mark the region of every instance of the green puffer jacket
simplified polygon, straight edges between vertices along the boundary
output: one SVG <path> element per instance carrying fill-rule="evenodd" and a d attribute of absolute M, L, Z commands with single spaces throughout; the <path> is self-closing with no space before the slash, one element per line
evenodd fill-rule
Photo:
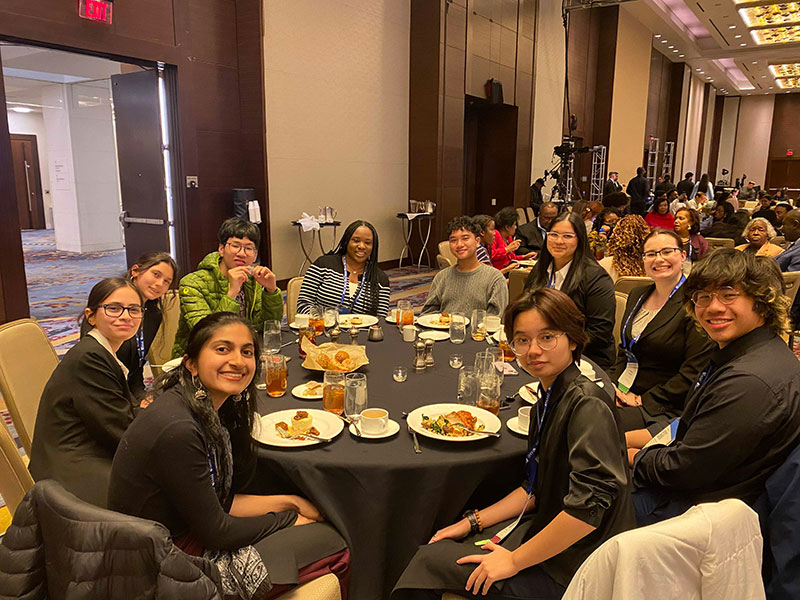
<path fill-rule="evenodd" d="M 227 296 L 229 281 L 219 268 L 220 256 L 218 252 L 211 252 L 198 264 L 198 270 L 188 274 L 181 279 L 179 289 L 181 315 L 172 353 L 173 359 L 183 355 L 190 331 L 195 324 L 205 317 L 215 312 L 229 312 L 238 314 L 240 307 L 237 301 Z M 254 280 L 250 278 L 243 285 L 247 306 L 247 317 L 259 332 L 266 320 L 280 320 L 283 315 L 283 299 L 279 288 L 271 294 Z"/>

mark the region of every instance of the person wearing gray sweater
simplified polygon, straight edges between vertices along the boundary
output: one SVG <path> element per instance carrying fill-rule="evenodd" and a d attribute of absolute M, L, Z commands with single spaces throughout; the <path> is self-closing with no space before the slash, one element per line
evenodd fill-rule
<path fill-rule="evenodd" d="M 435 276 L 421 313 L 425 314 L 438 312 L 459 313 L 469 316 L 474 309 L 485 309 L 489 315 L 502 315 L 508 303 L 508 290 L 506 280 L 498 269 L 482 264 L 477 257 L 477 247 L 479 243 L 480 228 L 470 217 L 462 216 L 452 219 L 448 225 L 448 239 L 451 250 L 458 260 L 457 264 L 441 271 Z"/>

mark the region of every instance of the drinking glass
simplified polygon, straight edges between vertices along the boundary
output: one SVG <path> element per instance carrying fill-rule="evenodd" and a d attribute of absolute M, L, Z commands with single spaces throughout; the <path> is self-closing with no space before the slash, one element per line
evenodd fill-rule
<path fill-rule="evenodd" d="M 508 342 L 507 337 L 504 330 L 500 329 L 498 347 L 502 351 L 503 355 L 503 360 L 506 362 L 515 362 L 516 357 Z"/>
<path fill-rule="evenodd" d="M 267 354 L 264 361 L 265 369 L 265 380 L 267 392 L 270 397 L 280 397 L 285 394 L 287 387 L 287 370 L 286 359 L 283 355 L 277 354 Z"/>
<path fill-rule="evenodd" d="M 455 354 L 450 354 L 449 359 L 449 365 L 453 368 L 458 368 L 462 367 L 463 363 L 463 358 L 461 354 L 453 353 Z"/>
<path fill-rule="evenodd" d="M 337 324 L 338 320 L 339 313 L 337 308 L 326 307 L 323 314 L 324 326 L 325 328 L 329 329 L 333 327 Z"/>
<path fill-rule="evenodd" d="M 305 327 L 300 327 L 298 334 L 298 353 L 301 358 L 306 358 L 306 353 L 302 347 L 302 342 L 304 338 L 308 338 L 311 343 L 316 343 L 315 331 L 310 325 Z"/>
<path fill-rule="evenodd" d="M 409 300 L 398 300 L 395 314 L 395 318 L 397 326 L 402 329 L 403 325 L 413 325 L 414 319 L 413 308 Z"/>
<path fill-rule="evenodd" d="M 486 317 L 486 311 L 482 309 L 476 309 L 472 311 L 471 318 L 471 336 L 474 341 L 484 341 L 486 334 L 486 325 L 485 321 Z"/>
<path fill-rule="evenodd" d="M 479 395 L 477 402 L 477 407 L 487 410 L 493 414 L 498 415 L 500 407 L 500 400 L 502 380 L 500 375 L 494 368 L 491 371 L 485 372 L 479 377 L 480 382 Z"/>
<path fill-rule="evenodd" d="M 479 397 L 480 385 L 479 379 L 476 371 L 474 367 L 462 367 L 459 372 L 458 383 L 458 403 L 475 406 Z"/>
<path fill-rule="evenodd" d="M 345 379 L 345 388 L 344 411 L 347 417 L 353 420 L 358 420 L 361 412 L 366 409 L 368 405 L 367 382 L 366 375 L 361 373 L 348 373 Z"/>
<path fill-rule="evenodd" d="M 324 310 L 322 306 L 310 306 L 309 319 L 309 326 L 313 328 L 316 336 L 324 334 L 325 329 Z"/>
<path fill-rule="evenodd" d="M 265 320 L 263 327 L 263 339 L 262 354 L 274 354 L 280 352 L 281 342 L 281 335 L 280 322 L 276 320 Z"/>
<path fill-rule="evenodd" d="M 450 341 L 455 344 L 460 344 L 464 342 L 466 337 L 466 319 L 465 315 L 458 313 L 452 313 L 449 328 Z"/>
<path fill-rule="evenodd" d="M 395 382 L 402 382 L 406 381 L 408 375 L 408 371 L 407 367 L 402 366 L 394 367 L 392 376 Z"/>
<path fill-rule="evenodd" d="M 323 406 L 324 410 L 341 415 L 344 409 L 345 385 L 345 374 L 337 371 L 325 371 L 324 375 L 323 390 Z"/>

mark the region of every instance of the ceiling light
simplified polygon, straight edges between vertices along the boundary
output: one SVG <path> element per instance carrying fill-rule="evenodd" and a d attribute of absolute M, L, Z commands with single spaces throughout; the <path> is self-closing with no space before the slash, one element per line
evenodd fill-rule
<path fill-rule="evenodd" d="M 684 58 L 685 56 L 685 54 L 679 54 L 680 59 L 681 58 Z"/>
<path fill-rule="evenodd" d="M 742 38 L 742 34 L 738 34 L 734 36 L 736 38 L 734 39 L 738 39 Z"/>
<path fill-rule="evenodd" d="M 774 89 L 774 86 L 769 86 L 769 89 Z"/>
<path fill-rule="evenodd" d="M 760 76 L 763 78 L 764 78 L 768 77 L 765 75 Z"/>
<path fill-rule="evenodd" d="M 800 76 L 800 63 L 788 63 L 784 64 L 769 65 L 770 71 L 774 77 L 783 77 Z"/>
<path fill-rule="evenodd" d="M 784 2 L 770 5 L 751 8 L 745 8 L 739 9 L 739 14 L 748 27 L 771 26 L 785 25 L 791 23 L 800 23 L 800 3 L 794 2 Z"/>
<path fill-rule="evenodd" d="M 736 25 L 729 25 L 729 27 L 727 28 L 731 29 L 735 29 L 736 27 Z"/>
<path fill-rule="evenodd" d="M 700 68 L 696 68 L 696 71 L 700 72 L 702 70 Z"/>
<path fill-rule="evenodd" d="M 34 112 L 32 108 L 17 106 L 13 107 L 9 109 L 11 110 L 18 113 L 29 113 Z"/>
<path fill-rule="evenodd" d="M 655 34 L 654 37 L 656 38 L 660 38 L 661 36 L 661 34 Z"/>
<path fill-rule="evenodd" d="M 671 49 L 675 47 L 673 45 L 669 45 L 668 48 Z"/>
<path fill-rule="evenodd" d="M 787 78 L 780 78 L 776 80 L 777 84 L 781 89 L 794 88 L 800 88 L 800 77 L 791 77 Z"/>
<path fill-rule="evenodd" d="M 662 38 L 661 43 L 668 43 L 668 40 L 664 39 L 663 40 Z"/>
<path fill-rule="evenodd" d="M 766 29 L 752 30 L 751 34 L 755 42 L 760 45 L 771 44 L 780 44 L 785 43 L 800 42 L 800 25 L 774 27 Z"/>
<path fill-rule="evenodd" d="M 740 43 L 740 47 L 744 47 L 748 44 L 744 43 Z"/>
<path fill-rule="evenodd" d="M 677 49 L 675 50 L 671 51 L 674 53 L 678 53 L 679 51 Z"/>
<path fill-rule="evenodd" d="M 753 61 L 751 64 L 755 65 L 758 64 L 758 61 Z"/>

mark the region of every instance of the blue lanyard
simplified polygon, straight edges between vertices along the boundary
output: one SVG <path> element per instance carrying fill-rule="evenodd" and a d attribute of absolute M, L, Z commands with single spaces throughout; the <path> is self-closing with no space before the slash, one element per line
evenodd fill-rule
<path fill-rule="evenodd" d="M 366 278 L 366 272 L 362 273 L 361 281 L 359 284 L 356 295 L 350 304 L 350 306 L 343 311 L 340 309 L 339 313 L 344 313 L 351 312 L 362 294 Z M 340 302 L 340 307 L 345 307 L 345 300 L 349 282 L 349 274 L 346 262 L 346 257 L 343 257 L 343 272 L 344 276 L 342 296 Z"/>
<path fill-rule="evenodd" d="M 638 311 L 644 300 L 645 295 L 641 295 L 634 308 L 628 316 L 620 333 L 623 346 L 625 349 L 632 352 L 633 347 L 641 336 L 644 330 L 628 342 L 627 339 L 627 331 L 630 320 Z M 682 275 L 680 280 L 670 293 L 667 302 L 668 302 L 686 280 L 685 275 Z"/>
<path fill-rule="evenodd" d="M 555 268 L 553 265 L 551 268 L 551 273 L 546 287 L 549 288 L 554 288 L 555 286 Z"/>
<path fill-rule="evenodd" d="M 143 323 L 142 326 L 137 333 L 135 337 L 136 337 L 137 349 L 139 357 L 139 367 L 143 366 L 146 361 L 143 326 Z"/>
<path fill-rule="evenodd" d="M 541 402 L 536 403 L 537 432 L 533 443 L 530 449 L 526 455 L 525 464 L 525 472 L 528 479 L 528 488 L 527 492 L 530 496 L 532 492 L 535 478 L 538 467 L 538 463 L 535 457 L 538 451 L 542 436 L 544 423 L 552 391 L 552 386 L 544 393 L 544 407 L 540 415 L 539 409 Z"/>
<path fill-rule="evenodd" d="M 704 384 L 711 374 L 713 370 L 713 362 L 709 362 L 709 363 L 699 376 L 695 384 L 693 392 L 701 387 Z"/>
<path fill-rule="evenodd" d="M 216 490 L 217 482 L 217 478 L 216 461 L 212 453 L 208 452 L 207 456 L 209 465 L 210 473 L 210 477 L 212 486 Z"/>

